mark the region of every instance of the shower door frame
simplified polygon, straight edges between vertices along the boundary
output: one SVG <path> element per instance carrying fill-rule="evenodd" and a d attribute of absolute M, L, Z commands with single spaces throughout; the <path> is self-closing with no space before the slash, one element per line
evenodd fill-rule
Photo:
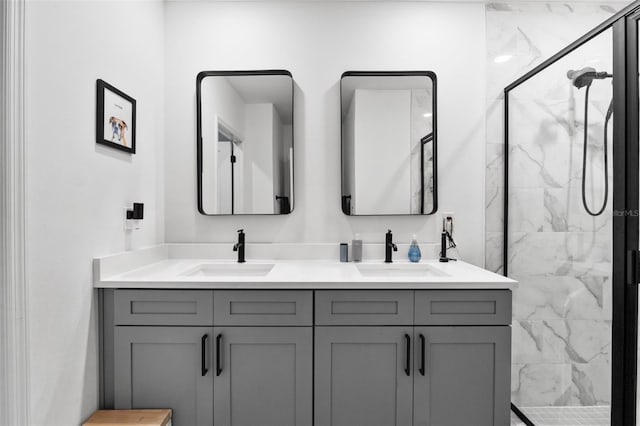
<path fill-rule="evenodd" d="M 504 88 L 504 143 L 503 274 L 508 277 L 509 138 L 509 92 L 513 90 L 570 53 L 611 28 L 613 40 L 613 89 L 614 97 L 613 160 L 613 233 L 612 285 L 613 289 L 612 312 L 611 397 L 611 426 L 636 426 L 637 355 L 638 347 L 638 283 L 640 276 L 638 271 L 639 247 L 639 178 L 640 174 L 639 159 L 639 112 L 638 26 L 640 22 L 640 0 L 632 3 L 509 85 Z M 624 117 L 623 125 L 615 124 L 616 117 Z M 518 408 L 512 405 L 515 412 L 519 413 Z M 532 423 L 525 418 L 525 422 Z"/>

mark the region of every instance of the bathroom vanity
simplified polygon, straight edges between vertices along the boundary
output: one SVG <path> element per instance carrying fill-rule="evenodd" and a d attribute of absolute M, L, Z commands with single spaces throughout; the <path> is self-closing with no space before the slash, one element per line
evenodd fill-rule
<path fill-rule="evenodd" d="M 95 260 L 95 285 L 100 291 L 102 405 L 106 408 L 173 408 L 175 425 L 299 425 L 387 426 L 392 425 L 506 425 L 509 421 L 511 291 L 516 282 L 462 262 L 416 264 L 371 262 L 361 264 L 297 260 L 249 261 L 242 265 L 229 260 L 170 258 L 179 250 L 160 246 L 144 250 Z M 182 248 L 182 257 L 192 250 Z"/>

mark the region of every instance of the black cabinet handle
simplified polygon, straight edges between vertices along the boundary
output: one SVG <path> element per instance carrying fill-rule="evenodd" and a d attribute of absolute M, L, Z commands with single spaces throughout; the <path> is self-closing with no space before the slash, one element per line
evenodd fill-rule
<path fill-rule="evenodd" d="M 423 334 L 419 334 L 419 336 L 421 343 L 421 365 L 419 369 L 420 374 L 425 377 L 426 367 L 425 353 L 426 347 L 426 340 Z"/>
<path fill-rule="evenodd" d="M 202 336 L 201 343 L 201 374 L 203 377 L 207 374 L 208 370 L 206 367 L 206 342 L 208 338 L 208 334 L 206 334 Z"/>
<path fill-rule="evenodd" d="M 221 354 L 221 348 L 222 338 L 223 338 L 222 334 L 218 334 L 216 338 L 216 376 L 220 375 L 222 371 Z"/>
<path fill-rule="evenodd" d="M 410 376 L 411 351 L 411 338 L 408 333 L 404 335 L 405 341 L 405 346 L 406 354 L 405 367 L 404 371 L 407 376 Z"/>

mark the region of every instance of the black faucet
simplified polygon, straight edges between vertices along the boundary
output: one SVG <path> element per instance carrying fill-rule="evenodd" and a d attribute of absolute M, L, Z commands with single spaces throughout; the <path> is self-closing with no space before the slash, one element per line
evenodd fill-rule
<path fill-rule="evenodd" d="M 237 262 L 240 263 L 244 263 L 245 261 L 245 234 L 243 229 L 239 229 L 238 232 L 238 241 L 233 247 L 233 251 L 239 252 L 238 253 L 238 257 Z"/>
<path fill-rule="evenodd" d="M 394 251 L 398 251 L 397 245 L 393 243 L 392 238 L 392 231 L 388 230 L 386 234 L 385 243 L 385 263 L 391 263 L 393 262 L 392 257 L 392 250 Z"/>
<path fill-rule="evenodd" d="M 447 234 L 446 230 L 443 229 L 442 233 L 441 234 L 441 241 L 440 256 L 439 261 L 444 263 L 449 261 L 449 259 L 447 256 Z"/>
<path fill-rule="evenodd" d="M 449 217 L 443 218 L 443 227 L 441 235 L 441 241 L 440 256 L 439 261 L 442 262 L 456 261 L 458 259 L 452 258 L 447 257 L 447 249 L 457 247 L 452 237 L 453 227 L 453 221 L 452 217 L 447 216 Z"/>

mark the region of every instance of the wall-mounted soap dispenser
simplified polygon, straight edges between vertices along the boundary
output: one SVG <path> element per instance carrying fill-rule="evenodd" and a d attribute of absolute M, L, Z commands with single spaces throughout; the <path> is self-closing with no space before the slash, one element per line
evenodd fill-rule
<path fill-rule="evenodd" d="M 144 203 L 133 203 L 133 208 L 124 207 L 125 211 L 124 229 L 128 230 L 141 229 L 141 222 L 143 218 L 144 207 Z"/>

